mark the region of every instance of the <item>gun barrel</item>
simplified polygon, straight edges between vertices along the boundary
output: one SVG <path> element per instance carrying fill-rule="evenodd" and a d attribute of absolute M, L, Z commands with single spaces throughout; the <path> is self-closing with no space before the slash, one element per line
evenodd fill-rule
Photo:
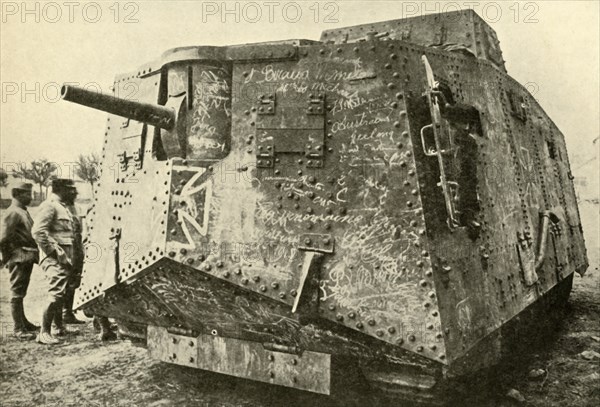
<path fill-rule="evenodd" d="M 67 101 L 79 104 L 113 114 L 121 116 L 167 130 L 171 130 L 174 128 L 176 119 L 174 111 L 164 106 L 133 101 L 112 96 L 70 85 L 63 85 L 61 89 L 61 98 Z"/>

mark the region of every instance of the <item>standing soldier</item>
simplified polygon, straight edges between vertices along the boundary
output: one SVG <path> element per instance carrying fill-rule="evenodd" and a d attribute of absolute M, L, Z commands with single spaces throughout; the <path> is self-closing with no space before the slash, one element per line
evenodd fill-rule
<path fill-rule="evenodd" d="M 41 265 L 49 285 L 49 303 L 43 313 L 41 331 L 37 338 L 38 342 L 44 344 L 56 344 L 60 342 L 50 334 L 53 320 L 57 328 L 57 335 L 61 336 L 65 334 L 62 311 L 70 289 L 73 285 L 76 269 L 83 258 L 83 250 L 79 222 L 75 213 L 74 203 L 77 195 L 77 191 L 72 180 L 68 179 L 56 179 L 52 181 L 53 194 L 41 205 L 35 221 L 32 233 L 41 251 Z"/>
<path fill-rule="evenodd" d="M 33 221 L 27 209 L 32 199 L 32 184 L 26 183 L 20 183 L 11 190 L 13 199 L 11 205 L 2 219 L 0 230 L 0 250 L 3 261 L 10 273 L 11 297 L 11 311 L 14 324 L 14 334 L 19 339 L 34 339 L 32 332 L 36 332 L 39 328 L 27 320 L 24 312 L 23 301 L 27 291 L 33 266 L 39 259 L 36 243 L 31 234 Z"/>

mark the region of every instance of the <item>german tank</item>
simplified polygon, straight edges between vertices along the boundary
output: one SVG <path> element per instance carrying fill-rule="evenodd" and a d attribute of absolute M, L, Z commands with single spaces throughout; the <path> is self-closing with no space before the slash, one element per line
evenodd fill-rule
<path fill-rule="evenodd" d="M 588 268 L 582 230 L 563 134 L 524 87 L 508 76 L 495 32 L 475 12 L 462 11 L 324 31 L 320 41 L 294 40 L 232 46 L 200 46 L 173 49 L 133 72 L 115 77 L 113 96 L 64 85 L 63 99 L 109 112 L 102 155 L 102 170 L 89 220 L 88 255 L 76 301 L 77 307 L 93 314 L 116 318 L 121 326 L 142 335 L 152 356 L 163 361 L 328 395 L 337 357 L 352 359 L 370 383 L 409 396 L 429 397 L 451 377 L 463 377 L 498 363 L 510 347 L 505 330 L 521 331 L 527 313 L 535 320 L 552 314 L 566 302 L 575 272 L 582 274 Z"/>

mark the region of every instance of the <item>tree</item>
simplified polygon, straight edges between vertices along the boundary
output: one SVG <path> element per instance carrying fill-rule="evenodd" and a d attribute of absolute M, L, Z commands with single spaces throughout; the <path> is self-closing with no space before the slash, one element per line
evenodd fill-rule
<path fill-rule="evenodd" d="M 3 169 L 0 168 L 0 187 L 4 187 L 8 185 L 8 176 L 7 172 Z"/>
<path fill-rule="evenodd" d="M 43 197 L 42 188 L 49 186 L 51 180 L 55 177 L 54 173 L 57 169 L 56 165 L 44 158 L 44 159 L 33 160 L 28 167 L 26 164 L 21 164 L 18 169 L 14 171 L 14 176 L 32 181 L 34 183 L 39 185 L 40 196 Z"/>
<path fill-rule="evenodd" d="M 98 155 L 94 153 L 90 153 L 92 154 L 86 155 L 80 154 L 77 161 L 77 165 L 75 168 L 75 172 L 78 177 L 87 182 L 89 182 L 92 188 L 92 193 L 94 193 L 94 183 L 98 180 L 100 172 L 99 169 L 100 161 Z"/>

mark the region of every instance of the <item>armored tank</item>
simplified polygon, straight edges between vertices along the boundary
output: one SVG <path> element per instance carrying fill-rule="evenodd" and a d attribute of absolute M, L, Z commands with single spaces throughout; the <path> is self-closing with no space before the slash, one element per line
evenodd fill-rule
<path fill-rule="evenodd" d="M 584 274 L 587 264 L 582 229 L 563 135 L 527 90 L 507 74 L 498 41 L 492 28 L 471 10 L 389 21 L 325 31 L 320 41 L 294 40 L 220 47 L 202 46 L 173 49 L 135 71 L 115 77 L 113 96 L 64 85 L 63 99 L 108 112 L 100 176 L 88 222 L 90 228 L 87 259 L 75 304 L 80 310 L 117 319 L 121 328 L 144 339 L 151 356 L 166 362 L 328 395 L 337 360 L 352 360 L 372 385 L 409 397 L 432 398 L 452 377 L 465 377 L 497 364 L 512 347 L 507 331 L 516 333 L 558 311 L 567 301 L 574 273 Z"/>

